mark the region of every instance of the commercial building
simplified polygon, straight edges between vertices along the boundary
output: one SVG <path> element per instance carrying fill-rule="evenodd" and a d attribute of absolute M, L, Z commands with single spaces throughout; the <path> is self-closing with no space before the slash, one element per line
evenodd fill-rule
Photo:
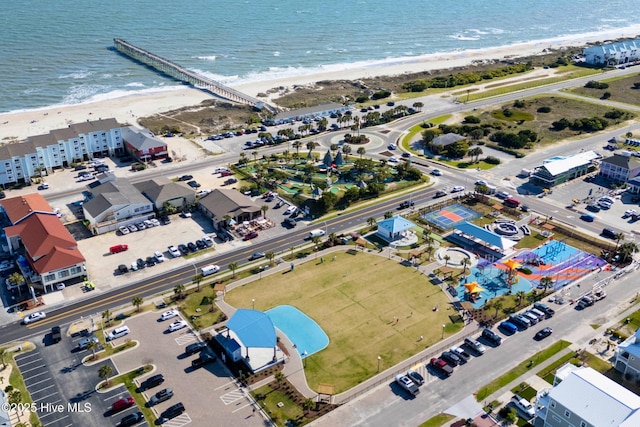
<path fill-rule="evenodd" d="M 229 222 L 240 223 L 260 217 L 262 212 L 260 207 L 248 197 L 235 190 L 229 189 L 216 189 L 199 200 L 199 206 L 203 213 L 212 219 L 214 227 L 219 228 L 224 226 Z"/>
<path fill-rule="evenodd" d="M 619 154 L 615 154 L 610 157 L 602 159 L 600 166 L 600 170 L 599 174 L 603 177 L 611 180 L 615 182 L 624 183 L 637 176 L 640 175 L 640 160 L 632 156 L 630 152 L 626 151 L 623 151 Z"/>
<path fill-rule="evenodd" d="M 125 143 L 127 151 L 138 160 L 144 162 L 160 158 L 166 158 L 168 155 L 167 144 L 157 138 L 150 131 L 138 129 L 130 126 L 122 128 L 122 137 Z"/>
<path fill-rule="evenodd" d="M 566 157 L 560 156 L 546 160 L 541 166 L 536 167 L 530 176 L 530 182 L 544 188 L 550 188 L 571 180 L 583 176 L 596 169 L 597 165 L 595 162 L 601 156 L 593 151 L 588 151 Z"/>

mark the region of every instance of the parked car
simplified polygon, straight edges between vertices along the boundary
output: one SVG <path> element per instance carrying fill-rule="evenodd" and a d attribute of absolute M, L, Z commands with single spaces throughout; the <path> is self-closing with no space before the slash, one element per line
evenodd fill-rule
<path fill-rule="evenodd" d="M 451 347 L 449 351 L 457 355 L 461 360 L 468 361 L 471 357 L 472 356 L 461 347 L 459 347 L 453 346 L 455 347 Z"/>
<path fill-rule="evenodd" d="M 112 413 L 113 412 L 119 412 L 132 406 L 135 404 L 134 398 L 130 396 L 126 398 L 122 398 L 114 402 L 111 406 Z"/>
<path fill-rule="evenodd" d="M 53 343 L 57 343 L 61 341 L 62 337 L 61 330 L 60 326 L 53 326 L 51 329 L 51 340 Z"/>
<path fill-rule="evenodd" d="M 89 336 L 91 337 L 87 337 L 80 340 L 77 345 L 76 348 L 81 351 L 86 350 L 89 346 L 92 341 L 97 347 L 100 343 L 98 338 L 94 336 Z"/>
<path fill-rule="evenodd" d="M 519 331 L 518 330 L 517 326 L 508 321 L 504 321 L 500 323 L 499 328 L 503 330 L 505 332 L 511 335 L 516 333 Z"/>
<path fill-rule="evenodd" d="M 552 317 L 555 313 L 555 311 L 543 303 L 539 302 L 535 302 L 537 303 L 534 303 L 534 308 L 539 310 L 543 312 L 547 317 L 548 318 Z"/>
<path fill-rule="evenodd" d="M 187 246 L 183 244 L 180 244 L 178 247 L 178 248 L 183 255 L 187 255 L 189 252 L 189 250 Z"/>
<path fill-rule="evenodd" d="M 478 355 L 483 355 L 486 351 L 486 347 L 484 347 L 481 343 L 476 340 L 472 338 L 468 337 L 469 338 L 465 338 L 464 343 L 465 345 Z"/>
<path fill-rule="evenodd" d="M 297 222 L 292 218 L 286 218 L 283 222 L 284 225 L 288 227 L 293 228 L 297 225 Z"/>
<path fill-rule="evenodd" d="M 425 382 L 425 380 L 423 376 L 417 372 L 413 370 L 408 370 L 407 372 L 407 376 L 415 383 L 419 386 L 423 385 Z"/>
<path fill-rule="evenodd" d="M 113 254 L 119 253 L 128 250 L 128 245 L 122 244 L 118 244 L 120 245 L 115 245 L 111 247 L 110 248 L 110 253 Z"/>
<path fill-rule="evenodd" d="M 578 308 L 583 309 L 594 305 L 595 301 L 592 297 L 588 296 L 583 296 L 579 301 L 577 306 Z"/>
<path fill-rule="evenodd" d="M 183 320 L 179 320 L 170 324 L 168 328 L 169 332 L 174 332 L 176 331 L 184 328 L 187 327 L 187 322 Z"/>
<path fill-rule="evenodd" d="M 201 184 L 194 180 L 190 180 L 192 181 L 188 181 L 187 184 L 189 186 L 192 188 L 196 189 L 202 186 L 201 185 Z"/>
<path fill-rule="evenodd" d="M 164 421 L 169 420 L 178 416 L 182 414 L 185 410 L 185 409 L 184 405 L 180 402 L 166 409 L 165 411 L 161 413 L 161 421 Z"/>
<path fill-rule="evenodd" d="M 534 339 L 539 340 L 541 340 L 548 337 L 549 336 L 553 333 L 553 329 L 549 327 L 545 327 L 536 333 Z"/>
<path fill-rule="evenodd" d="M 193 177 L 192 175 L 183 175 L 178 178 L 178 181 L 188 181 L 194 178 Z"/>
<path fill-rule="evenodd" d="M 196 252 L 198 249 L 194 242 L 190 242 L 187 244 L 188 250 L 192 252 Z"/>
<path fill-rule="evenodd" d="M 150 267 L 154 266 L 157 262 L 156 258 L 151 256 L 148 256 L 145 261 L 146 265 Z"/>
<path fill-rule="evenodd" d="M 157 374 L 148 378 L 141 383 L 140 388 L 142 391 L 150 389 L 159 385 L 163 383 L 165 380 L 164 376 L 161 374 Z"/>
<path fill-rule="evenodd" d="M 191 364 L 192 368 L 196 369 L 201 367 L 205 365 L 206 364 L 214 362 L 216 360 L 216 356 L 211 354 L 207 352 L 201 352 L 199 357 L 193 360 Z"/>
<path fill-rule="evenodd" d="M 520 413 L 521 411 L 521 415 L 524 415 L 526 420 L 532 419 L 535 415 L 535 409 L 531 403 L 527 400 L 517 395 L 512 397 L 511 402 Z"/>
<path fill-rule="evenodd" d="M 458 355 L 450 351 L 444 351 L 442 354 L 441 358 L 447 362 L 447 363 L 453 367 L 460 365 L 462 361 Z"/>
<path fill-rule="evenodd" d="M 128 415 L 122 418 L 118 424 L 118 427 L 126 427 L 133 426 L 143 421 L 144 421 L 144 417 L 143 413 L 138 411 Z"/>
<path fill-rule="evenodd" d="M 134 232 L 138 231 L 138 228 L 133 224 L 131 224 L 127 226 L 130 231 L 130 232 Z"/>
<path fill-rule="evenodd" d="M 147 226 L 142 222 L 140 222 L 135 224 L 138 229 L 139 230 L 143 230 L 147 228 Z"/>
<path fill-rule="evenodd" d="M 501 345 L 503 342 L 503 338 L 501 337 L 496 333 L 492 330 L 488 328 L 485 328 L 482 332 L 481 336 L 483 337 L 494 345 L 497 346 Z"/>
<path fill-rule="evenodd" d="M 185 354 L 188 355 L 192 355 L 198 353 L 207 348 L 207 343 L 205 342 L 197 342 L 187 345 L 185 348 Z"/>
<path fill-rule="evenodd" d="M 36 322 L 45 318 L 46 318 L 46 314 L 43 312 L 35 312 L 28 315 L 23 318 L 23 324 L 27 325 L 28 324 Z"/>
<path fill-rule="evenodd" d="M 128 326 L 124 325 L 126 326 L 121 326 L 114 329 L 107 335 L 107 341 L 111 341 L 125 336 L 129 334 L 130 330 Z"/>
<path fill-rule="evenodd" d="M 399 374 L 395 376 L 395 380 L 400 386 L 401 387 L 408 392 L 413 395 L 417 395 L 419 392 L 419 388 L 408 376 L 400 374 Z"/>
<path fill-rule="evenodd" d="M 196 240 L 195 243 L 198 250 L 202 250 L 208 247 L 207 246 L 204 242 L 205 241 L 200 240 Z"/>
<path fill-rule="evenodd" d="M 207 247 L 212 247 L 214 243 L 212 238 L 206 235 L 204 236 L 203 236 L 201 240 L 202 240 Z"/>
<path fill-rule="evenodd" d="M 148 404 L 149 407 L 154 406 L 165 401 L 169 400 L 174 394 L 171 388 L 166 388 L 161 390 L 156 393 L 149 399 Z"/>
<path fill-rule="evenodd" d="M 176 309 L 172 309 L 166 311 L 161 314 L 161 320 L 164 321 L 170 319 L 179 315 L 179 311 Z"/>
<path fill-rule="evenodd" d="M 130 231 L 127 227 L 123 226 L 121 226 L 118 228 L 122 235 L 125 235 L 130 233 Z"/>
<path fill-rule="evenodd" d="M 172 257 L 176 258 L 181 256 L 181 254 L 180 250 L 176 247 L 172 245 L 173 246 L 169 246 L 168 249 L 169 252 Z"/>
<path fill-rule="evenodd" d="M 251 231 L 244 236 L 244 240 L 249 240 L 258 237 L 258 235 L 259 235 L 257 231 Z"/>
<path fill-rule="evenodd" d="M 118 270 L 120 274 L 124 274 L 128 273 L 129 269 L 128 268 L 125 264 L 121 264 L 118 266 Z"/>
<path fill-rule="evenodd" d="M 432 358 L 429 363 L 432 367 L 448 377 L 449 376 L 453 373 L 453 368 L 442 359 L 440 358 Z"/>

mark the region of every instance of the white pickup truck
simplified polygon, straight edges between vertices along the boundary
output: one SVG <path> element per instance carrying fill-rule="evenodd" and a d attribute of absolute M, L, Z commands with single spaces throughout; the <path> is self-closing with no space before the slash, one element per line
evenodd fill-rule
<path fill-rule="evenodd" d="M 408 392 L 413 395 L 417 395 L 420 391 L 418 386 L 407 376 L 405 375 L 400 374 L 396 375 L 395 380 L 400 386 Z"/>

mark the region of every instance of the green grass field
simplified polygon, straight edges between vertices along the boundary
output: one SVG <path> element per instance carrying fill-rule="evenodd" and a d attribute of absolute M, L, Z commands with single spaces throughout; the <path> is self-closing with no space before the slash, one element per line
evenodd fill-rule
<path fill-rule="evenodd" d="M 446 295 L 413 268 L 403 266 L 388 258 L 352 251 L 357 254 L 337 253 L 335 262 L 328 256 L 324 263 L 314 259 L 296 267 L 293 272 L 276 273 L 229 292 L 225 300 L 234 307 L 251 307 L 254 298 L 256 310 L 265 310 L 284 304 L 293 305 L 315 320 L 330 338 L 330 344 L 326 349 L 307 358 L 305 371 L 310 388 L 316 389 L 319 383 L 334 384 L 337 394 L 378 373 L 378 355 L 382 357 L 380 369 L 384 370 L 442 339 L 444 323 L 445 336 L 459 330 L 463 325 L 451 323 L 449 316 L 456 313 L 450 306 Z M 438 304 L 439 311 L 432 310 Z"/>

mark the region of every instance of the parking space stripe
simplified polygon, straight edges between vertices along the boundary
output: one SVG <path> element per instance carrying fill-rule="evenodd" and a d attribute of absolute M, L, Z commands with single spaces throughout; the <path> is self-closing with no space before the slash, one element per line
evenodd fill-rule
<path fill-rule="evenodd" d="M 37 357 L 39 358 L 33 360 L 22 363 L 22 361 L 19 362 L 19 365 L 22 366 L 26 366 L 30 365 L 34 363 L 41 362 L 43 359 L 41 357 Z"/>
<path fill-rule="evenodd" d="M 55 422 L 61 421 L 65 419 L 70 417 L 67 415 L 62 416 L 64 417 L 58 418 L 57 418 L 50 423 L 46 424 L 42 424 L 45 426 L 53 424 Z M 62 414 L 57 414 L 60 415 Z"/>
<path fill-rule="evenodd" d="M 40 388 L 31 393 L 33 394 L 41 391 L 55 386 L 55 383 L 46 387 Z M 34 386 L 50 380 L 52 379 L 48 378 L 39 382 L 28 385 L 31 387 L 35 387 Z"/>
<path fill-rule="evenodd" d="M 232 380 L 232 381 L 227 382 L 227 383 L 220 386 L 214 389 L 215 391 L 228 387 L 230 385 L 236 385 L 235 381 Z"/>
<path fill-rule="evenodd" d="M 41 355 L 37 352 L 35 353 L 26 353 L 22 355 L 15 358 L 16 361 L 19 362 L 25 359 L 27 359 Z"/>
<path fill-rule="evenodd" d="M 21 370 L 22 373 L 27 373 L 33 371 L 42 369 L 42 366 L 39 366 L 31 369 L 25 370 Z M 24 378 L 24 375 L 23 376 Z"/>
<path fill-rule="evenodd" d="M 48 395 L 37 398 L 38 401 L 42 401 L 48 398 L 49 397 L 56 395 L 58 395 L 58 393 L 56 392 L 48 394 Z M 47 403 L 49 402 L 44 402 Z"/>
<path fill-rule="evenodd" d="M 45 371 L 31 376 L 29 377 L 23 377 L 25 384 L 29 382 L 30 380 L 40 376 L 49 374 L 49 372 Z M 47 378 L 50 379 L 50 378 L 51 377 Z M 30 383 L 29 385 L 31 385 Z"/>
<path fill-rule="evenodd" d="M 246 405 L 241 406 L 231 412 L 233 413 L 237 412 L 241 410 L 250 406 L 252 406 L 252 403 L 249 402 L 245 404 Z"/>

